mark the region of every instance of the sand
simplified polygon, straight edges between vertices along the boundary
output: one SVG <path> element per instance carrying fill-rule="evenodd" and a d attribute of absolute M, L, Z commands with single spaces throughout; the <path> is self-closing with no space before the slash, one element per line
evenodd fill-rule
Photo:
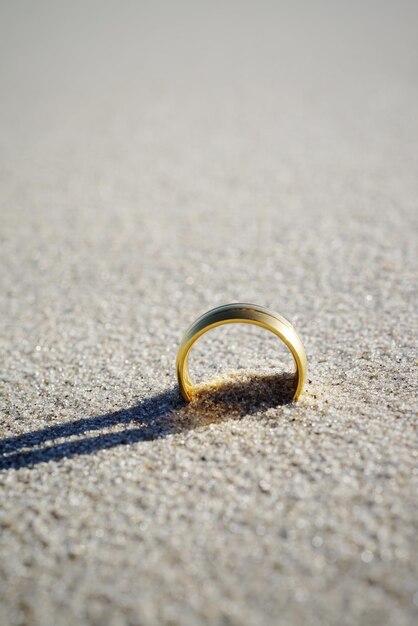
<path fill-rule="evenodd" d="M 418 149 L 418 52 L 416 3 L 190 3 L 47 3 L 2 5 L 0 23 L 0 138 L 1 388 L 0 483 L 2 492 L 0 550 L 0 621 L 2 625 L 263 626 L 411 626 L 418 621 L 417 253 Z M 252 301 L 278 311 L 293 323 L 306 347 L 309 369 L 305 393 L 294 405 L 283 394 L 293 363 L 276 338 L 260 330 L 239 325 L 214 331 L 200 340 L 190 362 L 197 382 L 222 381 L 187 407 L 180 399 L 175 378 L 175 352 L 185 328 L 202 312 L 220 303 Z"/>

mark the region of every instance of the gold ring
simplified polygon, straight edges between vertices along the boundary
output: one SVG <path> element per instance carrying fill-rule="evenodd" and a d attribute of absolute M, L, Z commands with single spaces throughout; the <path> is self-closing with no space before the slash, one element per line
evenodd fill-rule
<path fill-rule="evenodd" d="M 274 312 L 258 305 L 239 303 L 235 303 L 217 307 L 207 312 L 196 320 L 185 333 L 178 350 L 176 363 L 177 377 L 180 391 L 184 399 L 189 402 L 192 398 L 194 386 L 190 377 L 187 366 L 189 351 L 197 339 L 206 332 L 221 325 L 232 323 L 249 323 L 267 329 L 279 337 L 286 345 L 292 353 L 296 366 L 297 383 L 294 390 L 293 401 L 299 397 L 303 389 L 306 377 L 307 367 L 307 360 L 304 347 L 294 328 L 285 318 Z"/>

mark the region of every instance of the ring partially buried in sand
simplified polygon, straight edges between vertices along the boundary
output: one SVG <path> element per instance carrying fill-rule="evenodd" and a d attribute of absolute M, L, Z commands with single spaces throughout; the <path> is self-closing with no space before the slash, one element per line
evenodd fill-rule
<path fill-rule="evenodd" d="M 252 324 L 267 329 L 279 337 L 286 345 L 292 353 L 296 366 L 294 400 L 299 397 L 303 389 L 306 377 L 307 365 L 306 353 L 303 345 L 293 326 L 286 319 L 274 312 L 258 305 L 239 303 L 235 303 L 217 307 L 207 312 L 196 320 L 185 333 L 178 350 L 176 364 L 177 376 L 181 394 L 186 401 L 190 401 L 194 394 L 194 387 L 189 374 L 187 365 L 189 352 L 192 346 L 201 335 L 214 328 L 225 324 L 236 323 L 243 323 Z"/>

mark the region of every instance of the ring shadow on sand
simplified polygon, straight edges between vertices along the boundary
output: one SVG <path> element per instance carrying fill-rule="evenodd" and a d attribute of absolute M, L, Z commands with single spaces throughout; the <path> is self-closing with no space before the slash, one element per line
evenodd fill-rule
<path fill-rule="evenodd" d="M 0 440 L 0 470 L 32 467 L 40 463 L 53 462 L 79 455 L 86 455 L 110 448 L 163 438 L 169 435 L 199 428 L 229 420 L 238 420 L 249 414 L 262 413 L 270 408 L 291 402 L 295 385 L 294 374 L 285 374 L 250 376 L 243 380 L 230 379 L 199 388 L 192 402 L 187 404 L 182 401 L 176 387 L 141 401 L 138 405 L 115 412 L 80 419 Z M 88 434 L 95 431 L 106 431 L 92 436 Z"/>

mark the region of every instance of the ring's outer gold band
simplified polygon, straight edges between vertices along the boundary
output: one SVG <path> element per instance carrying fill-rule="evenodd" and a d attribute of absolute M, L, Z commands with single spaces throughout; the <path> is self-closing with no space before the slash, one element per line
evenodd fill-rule
<path fill-rule="evenodd" d="M 273 311 L 257 305 L 241 303 L 235 303 L 217 307 L 207 312 L 196 320 L 185 333 L 178 350 L 176 364 L 177 376 L 181 394 L 186 401 L 191 401 L 193 394 L 193 384 L 190 378 L 187 365 L 189 352 L 192 346 L 199 337 L 206 332 L 218 326 L 231 323 L 246 323 L 256 325 L 269 330 L 280 338 L 290 350 L 295 360 L 296 368 L 297 382 L 293 398 L 296 401 L 303 389 L 306 377 L 307 367 L 307 360 L 304 346 L 292 325 L 284 318 Z"/>

